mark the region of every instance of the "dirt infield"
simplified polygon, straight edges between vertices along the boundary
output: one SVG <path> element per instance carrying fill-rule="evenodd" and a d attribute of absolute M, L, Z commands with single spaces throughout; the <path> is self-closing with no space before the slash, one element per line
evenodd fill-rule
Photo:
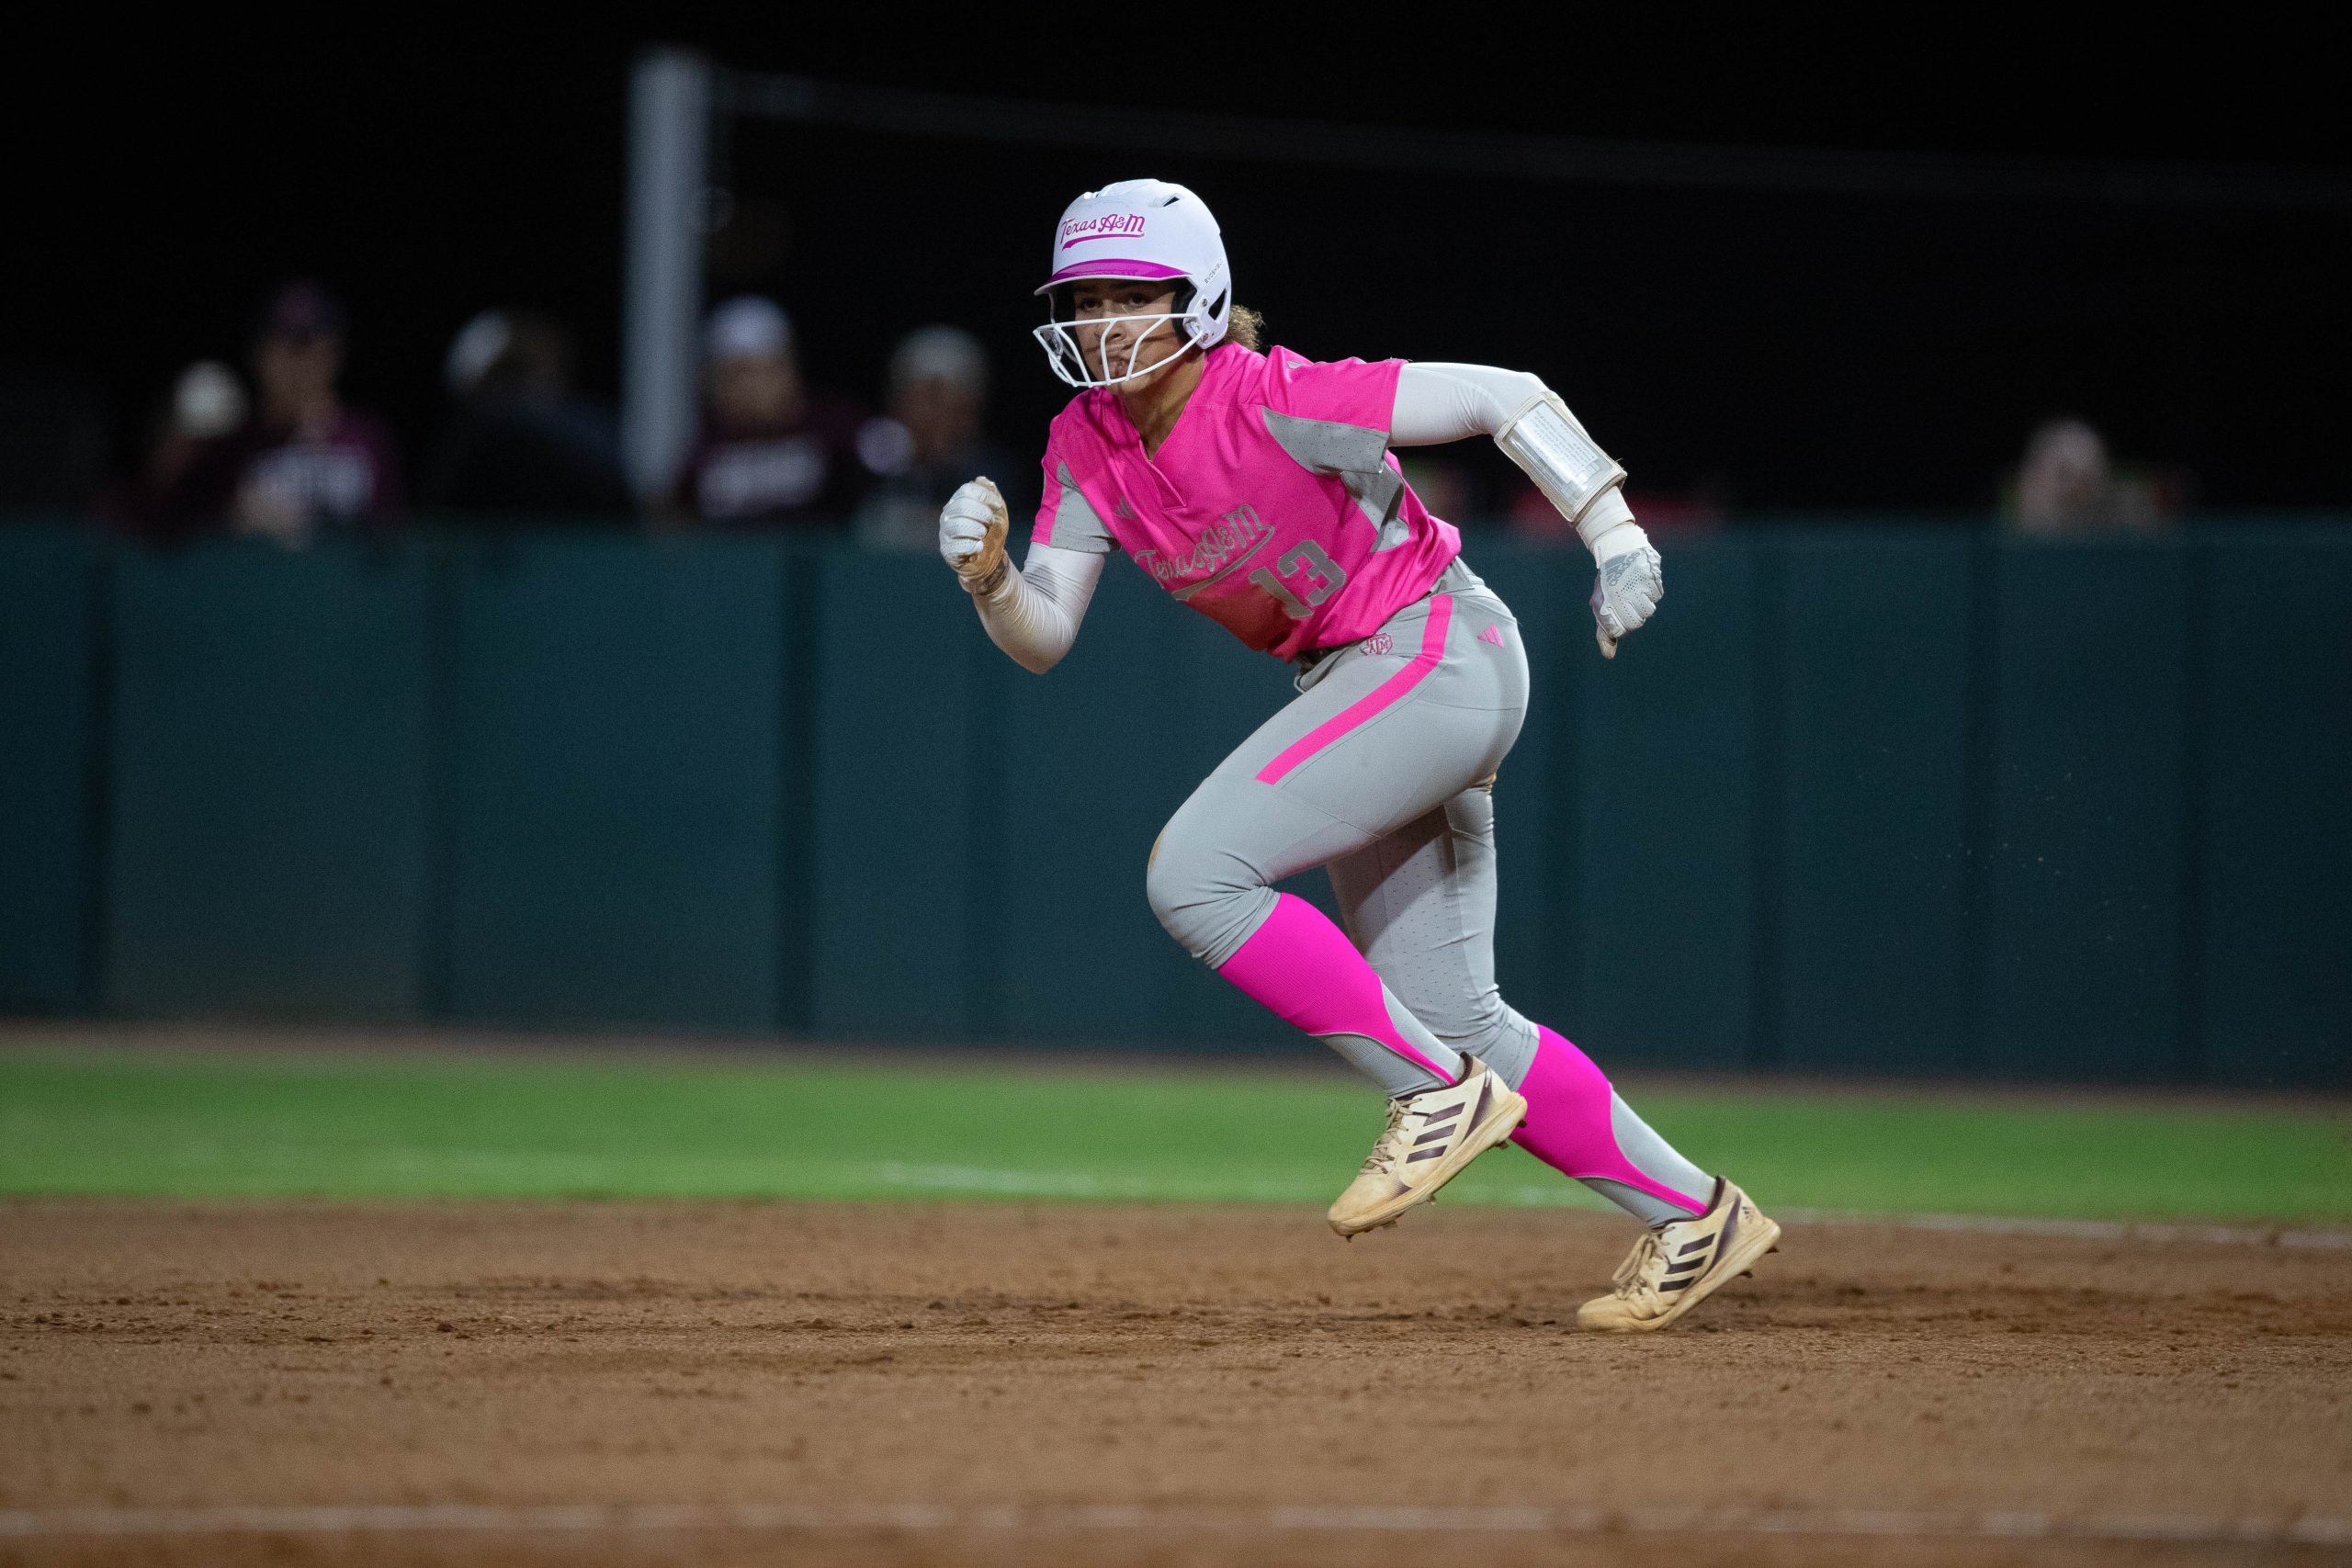
<path fill-rule="evenodd" d="M 2352 1251 L 1792 1225 L 1782 1252 L 1670 1334 L 1629 1339 L 1578 1335 L 1566 1326 L 1631 1240 L 1623 1224 L 1583 1213 L 1442 1208 L 1349 1246 L 1293 1208 L 765 1204 L 207 1206 L 20 1201 L 0 1205 L 0 1562 L 1381 1563 L 1621 1562 L 2094 1564 L 2337 1561 L 2327 1532 L 2352 1512 Z M 231 1517 L 243 1505 L 311 1511 Z"/>

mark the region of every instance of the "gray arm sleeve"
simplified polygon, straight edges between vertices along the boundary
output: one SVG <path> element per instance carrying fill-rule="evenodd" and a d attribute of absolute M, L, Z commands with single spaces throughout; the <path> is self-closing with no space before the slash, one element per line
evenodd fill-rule
<path fill-rule="evenodd" d="M 1063 658 L 1071 647 L 1102 570 L 1106 553 L 1033 542 L 1020 569 L 1007 570 L 995 589 L 984 596 L 975 594 L 975 604 L 989 638 L 1010 657 L 1028 670 L 1042 674 Z"/>
<path fill-rule="evenodd" d="M 1544 398 L 1547 389 L 1541 378 L 1531 374 L 1476 365 L 1412 362 L 1400 370 L 1391 423 L 1390 446 L 1399 447 L 1439 444 L 1498 433 L 1510 420 Z"/>
<path fill-rule="evenodd" d="M 1528 373 L 1467 364 L 1412 362 L 1400 371 L 1392 419 L 1391 446 L 1399 447 L 1440 444 L 1479 434 L 1498 436 L 1517 419 L 1553 397 L 1541 378 Z M 1576 510 L 1563 509 L 1575 522 L 1589 546 L 1609 529 L 1634 519 L 1612 478 L 1604 479 L 1599 491 Z M 1507 453 L 1523 468 L 1529 467 L 1521 453 L 1506 446 Z M 1545 491 L 1558 505 L 1563 497 Z"/>

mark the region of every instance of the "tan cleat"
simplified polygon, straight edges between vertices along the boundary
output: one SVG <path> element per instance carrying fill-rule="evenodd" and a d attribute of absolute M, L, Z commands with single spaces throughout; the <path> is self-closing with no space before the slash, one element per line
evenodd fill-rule
<path fill-rule="evenodd" d="M 1615 1273 L 1615 1292 L 1585 1303 L 1577 1314 L 1582 1328 L 1609 1332 L 1643 1332 L 1665 1327 L 1774 1248 L 1781 1232 L 1778 1224 L 1764 1216 L 1744 1191 L 1725 1179 L 1718 1179 L 1711 1206 L 1703 1214 L 1648 1231 Z"/>
<path fill-rule="evenodd" d="M 1524 1117 L 1528 1102 L 1475 1058 L 1464 1055 L 1465 1071 L 1460 1082 L 1391 1101 L 1387 1124 L 1358 1175 L 1330 1208 L 1328 1218 L 1335 1232 L 1345 1238 L 1396 1222 L 1407 1210 L 1428 1200 L 1479 1155 L 1507 1140 Z"/>

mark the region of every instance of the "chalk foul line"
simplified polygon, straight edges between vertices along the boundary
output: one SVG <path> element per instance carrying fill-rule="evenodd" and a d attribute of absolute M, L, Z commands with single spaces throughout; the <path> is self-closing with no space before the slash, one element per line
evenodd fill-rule
<path fill-rule="evenodd" d="M 501 1506 L 465 1504 L 0 1510 L 0 1538 L 509 1532 L 603 1533 L 714 1530 L 797 1532 L 1200 1532 L 1314 1535 L 1347 1533 L 1735 1535 L 2035 1540 L 2352 1546 L 2352 1516 L 2061 1515 L 2032 1511 L 1984 1512 L 1669 1506 L 1611 1508 L 1547 1506 L 1452 1507 L 1295 1505 L 1251 1508 L 1115 1505 L 959 1506 L 919 1504 L 837 1505 L 738 1504 Z"/>
<path fill-rule="evenodd" d="M 1911 1230 L 2146 1243 L 2177 1243 L 2271 1247 L 2328 1250 L 2352 1249 L 2352 1230 L 2174 1222 L 2106 1221 L 1927 1213 L 1888 1214 L 1784 1207 L 1774 1208 L 1773 1217 L 1799 1224 L 1871 1225 Z"/>

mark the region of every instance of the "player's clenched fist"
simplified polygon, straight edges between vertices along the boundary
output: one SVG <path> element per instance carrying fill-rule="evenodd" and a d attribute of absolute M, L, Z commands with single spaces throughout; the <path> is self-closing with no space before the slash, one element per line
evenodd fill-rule
<path fill-rule="evenodd" d="M 1617 641 L 1648 621 L 1663 597 L 1662 561 L 1640 525 L 1627 521 L 1609 530 L 1595 540 L 1592 548 L 1599 570 L 1590 599 L 1600 647 L 1605 657 L 1614 658 Z"/>
<path fill-rule="evenodd" d="M 1009 565 L 1005 547 L 1009 520 L 1005 501 L 991 480 L 981 477 L 959 486 L 944 507 L 940 518 L 940 552 L 968 591 L 985 594 L 1001 581 Z"/>

